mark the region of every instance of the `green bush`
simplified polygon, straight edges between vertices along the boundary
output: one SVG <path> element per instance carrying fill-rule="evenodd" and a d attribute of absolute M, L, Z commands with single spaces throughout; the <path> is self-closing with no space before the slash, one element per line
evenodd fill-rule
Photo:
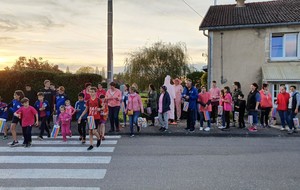
<path fill-rule="evenodd" d="M 71 101 L 73 106 L 77 100 L 77 94 L 84 89 L 85 82 L 90 82 L 96 86 L 98 82 L 102 82 L 102 78 L 100 75 L 92 74 L 82 74 L 56 73 L 45 71 L 39 71 L 33 70 L 29 71 L 27 70 L 25 71 L 0 71 L 0 95 L 3 99 L 3 101 L 8 103 L 13 99 L 13 95 L 14 91 L 19 89 L 21 90 L 25 90 L 25 84 L 30 84 L 34 90 L 38 92 L 38 91 L 44 87 L 43 82 L 47 79 L 56 85 L 56 87 L 60 86 L 64 86 L 67 94 Z"/>

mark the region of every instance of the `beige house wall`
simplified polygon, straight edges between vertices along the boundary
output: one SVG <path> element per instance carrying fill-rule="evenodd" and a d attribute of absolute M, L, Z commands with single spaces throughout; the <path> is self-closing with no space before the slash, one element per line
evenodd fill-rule
<path fill-rule="evenodd" d="M 261 85 L 263 79 L 261 67 L 264 64 L 295 64 L 299 65 L 300 61 L 283 62 L 270 60 L 270 37 L 272 33 L 277 33 L 300 32 L 300 26 L 294 26 L 290 27 L 279 27 L 255 29 L 243 29 L 220 31 L 209 31 L 212 40 L 211 79 L 216 80 L 219 87 L 229 86 L 232 90 L 232 85 L 234 81 L 238 81 L 241 83 L 243 92 L 246 97 L 250 89 L 250 85 L 255 82 Z M 223 78 L 227 80 L 227 82 L 221 85 L 221 33 L 223 33 Z"/>

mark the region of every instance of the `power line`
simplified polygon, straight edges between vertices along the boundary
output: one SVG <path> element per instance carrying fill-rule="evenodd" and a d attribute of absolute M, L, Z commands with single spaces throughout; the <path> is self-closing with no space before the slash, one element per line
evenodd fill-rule
<path fill-rule="evenodd" d="M 182 0 L 186 5 L 198 15 L 203 18 L 205 18 L 201 15 L 191 6 L 184 0 Z"/>

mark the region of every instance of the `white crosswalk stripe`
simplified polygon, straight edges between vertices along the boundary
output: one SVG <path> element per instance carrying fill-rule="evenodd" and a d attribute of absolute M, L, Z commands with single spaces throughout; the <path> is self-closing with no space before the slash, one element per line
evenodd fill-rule
<path fill-rule="evenodd" d="M 100 147 L 95 147 L 90 151 L 87 150 L 89 143 L 87 138 L 86 145 L 82 145 L 80 141 L 78 140 L 79 136 L 74 136 L 70 138 L 69 137 L 67 142 L 63 142 L 61 136 L 55 139 L 51 138 L 46 138 L 42 141 L 38 140 L 33 136 L 32 147 L 26 148 L 20 145 L 16 147 L 2 146 L 0 148 L 0 163 L 1 169 L 0 176 L 0 180 L 14 180 L 14 183 L 9 185 L 0 186 L 1 190 L 38 190 L 78 190 L 82 189 L 87 190 L 100 190 L 100 184 L 95 187 L 91 183 L 91 187 L 83 187 L 77 186 L 75 187 L 65 186 L 68 182 L 68 180 L 100 180 L 105 177 L 107 170 L 103 167 L 111 162 L 112 156 L 108 154 L 113 153 L 118 142 L 121 136 L 106 136 L 106 140 L 102 142 Z M 33 180 L 35 179 L 53 181 L 49 187 L 49 183 L 45 184 L 45 187 L 39 185 L 35 185 Z M 28 187 L 24 187 L 21 182 L 23 180 L 28 180 Z M 14 168 L 7 168 L 6 164 L 17 164 Z M 62 186 L 53 182 L 57 180 L 63 180 Z M 5 155 L 8 153 L 19 153 L 16 155 Z M 76 168 L 72 168 L 71 164 L 75 164 Z M 17 180 L 21 180 L 19 185 Z"/>
<path fill-rule="evenodd" d="M 105 136 L 106 139 L 119 139 L 122 137 L 119 135 L 112 135 L 108 136 Z M 67 137 L 67 139 L 79 139 L 80 136 L 73 136 L 71 137 Z M 37 136 L 32 136 L 33 139 L 37 139 L 39 137 Z M 62 139 L 62 136 L 59 136 L 54 139 Z M 49 139 L 53 139 L 55 138 L 51 138 Z M 46 136 L 45 139 L 47 139 Z M 88 135 L 87 138 L 88 140 Z"/>

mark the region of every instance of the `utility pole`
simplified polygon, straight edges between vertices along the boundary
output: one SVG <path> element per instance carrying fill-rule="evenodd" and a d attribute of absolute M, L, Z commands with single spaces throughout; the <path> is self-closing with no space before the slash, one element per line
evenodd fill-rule
<path fill-rule="evenodd" d="M 218 5 L 217 4 L 217 0 L 214 0 L 214 6 Z"/>
<path fill-rule="evenodd" d="M 107 37 L 107 82 L 108 84 L 113 81 L 113 0 L 108 0 L 108 20 Z"/>

